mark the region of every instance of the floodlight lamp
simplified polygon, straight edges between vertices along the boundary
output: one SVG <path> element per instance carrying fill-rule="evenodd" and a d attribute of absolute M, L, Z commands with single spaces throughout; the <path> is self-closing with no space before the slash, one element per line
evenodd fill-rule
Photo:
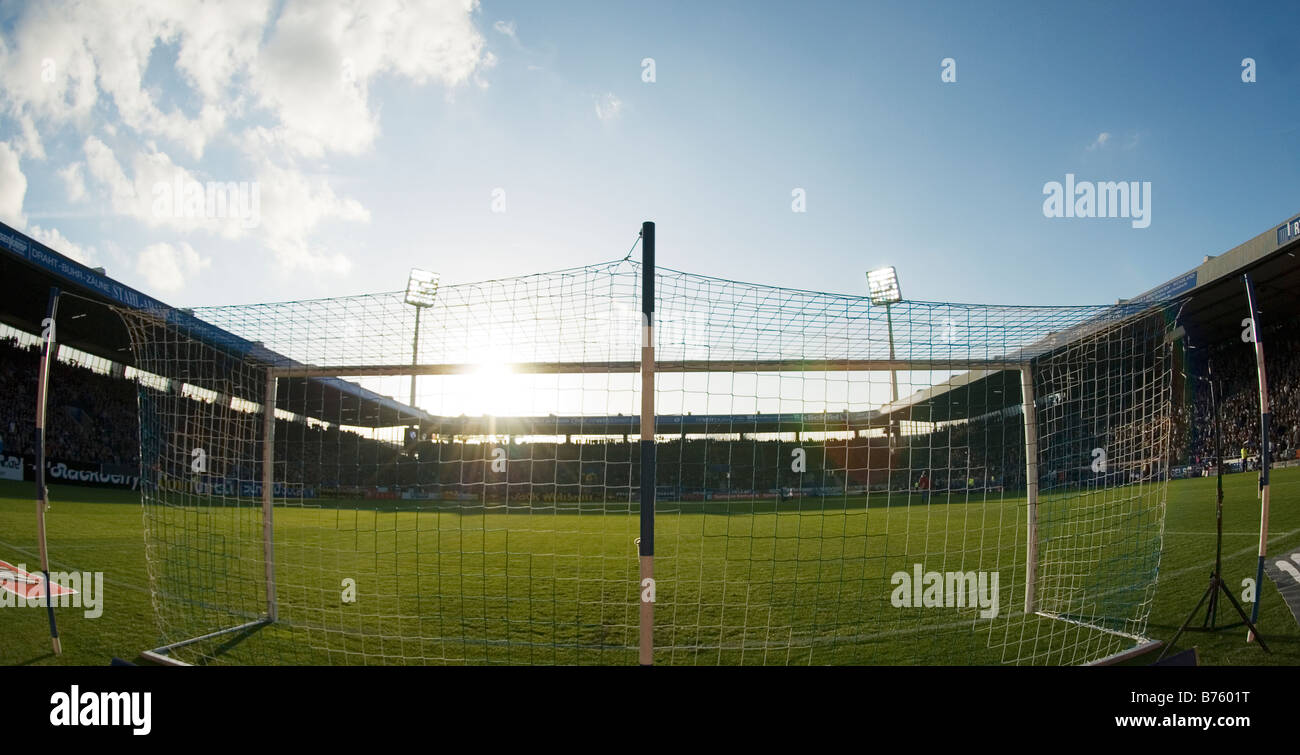
<path fill-rule="evenodd" d="M 440 274 L 413 268 L 410 273 L 405 298 L 406 303 L 420 308 L 431 307 L 434 303 L 440 280 Z"/>
<path fill-rule="evenodd" d="M 888 266 L 867 272 L 869 292 L 871 303 L 877 305 L 888 305 L 902 301 L 901 290 L 898 280 L 895 266 Z"/>

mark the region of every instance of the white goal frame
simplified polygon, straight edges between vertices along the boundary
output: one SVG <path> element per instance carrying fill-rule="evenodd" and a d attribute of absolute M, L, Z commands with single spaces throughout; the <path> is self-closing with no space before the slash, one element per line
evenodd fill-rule
<path fill-rule="evenodd" d="M 812 360 L 780 359 L 770 360 L 712 362 L 703 360 L 655 361 L 649 370 L 644 370 L 642 361 L 604 362 L 538 362 L 507 365 L 513 374 L 639 373 L 650 376 L 648 385 L 652 387 L 654 373 L 714 372 L 872 372 L 946 370 L 1018 372 L 1020 378 L 1025 439 L 1026 507 L 1027 524 L 1024 613 L 1077 624 L 1135 641 L 1134 646 L 1086 665 L 1111 665 L 1161 647 L 1162 642 L 1037 609 L 1037 582 L 1039 554 L 1038 519 L 1039 475 L 1037 419 L 1032 361 L 925 359 L 880 360 Z M 274 437 L 277 385 L 279 378 L 340 378 L 468 374 L 480 367 L 474 364 L 361 364 L 357 365 L 298 365 L 265 367 L 267 400 L 262 408 L 263 418 L 262 531 L 265 566 L 267 612 L 261 618 L 142 652 L 144 658 L 163 665 L 188 665 L 171 655 L 172 650 L 225 635 L 275 623 L 278 618 L 274 533 Z M 653 621 L 653 604 L 644 602 L 641 609 L 642 632 L 640 653 L 644 664 L 653 652 L 653 635 L 643 624 Z M 641 402 L 642 428 L 652 428 L 655 420 L 653 391 L 648 391 Z"/>

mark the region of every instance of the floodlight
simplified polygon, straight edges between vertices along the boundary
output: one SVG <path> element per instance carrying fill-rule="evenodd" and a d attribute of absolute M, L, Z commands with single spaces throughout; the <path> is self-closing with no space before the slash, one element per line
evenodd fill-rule
<path fill-rule="evenodd" d="M 405 297 L 405 303 L 421 308 L 433 306 L 440 280 L 440 274 L 414 268 L 411 270 Z"/>
<path fill-rule="evenodd" d="M 901 291 L 898 280 L 895 266 L 889 266 L 867 272 L 870 300 L 874 305 L 888 305 L 902 301 Z"/>

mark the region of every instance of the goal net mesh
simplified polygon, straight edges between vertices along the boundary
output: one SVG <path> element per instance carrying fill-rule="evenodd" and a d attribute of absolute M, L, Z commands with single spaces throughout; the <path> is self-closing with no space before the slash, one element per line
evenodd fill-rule
<path fill-rule="evenodd" d="M 913 302 L 874 306 L 868 298 L 735 282 L 662 269 L 656 274 L 655 663 L 676 664 L 1067 664 L 1096 661 L 1144 639 L 1159 566 L 1171 428 L 1171 319 L 1163 309 L 1134 303 L 1103 307 L 995 306 Z M 631 259 L 558 272 L 440 287 L 430 307 L 409 306 L 402 292 L 296 302 L 158 311 L 119 310 L 130 331 L 139 381 L 142 496 L 154 607 L 165 652 L 188 663 L 321 664 L 633 664 L 638 651 L 640 463 L 641 265 Z M 1026 373 L 1035 399 L 1028 455 L 1021 379 Z M 264 410 L 274 386 L 269 470 Z"/>

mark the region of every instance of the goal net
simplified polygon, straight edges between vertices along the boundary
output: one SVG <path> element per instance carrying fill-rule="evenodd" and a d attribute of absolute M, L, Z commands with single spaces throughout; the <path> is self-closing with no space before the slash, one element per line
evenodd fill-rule
<path fill-rule="evenodd" d="M 185 663 L 322 664 L 635 664 L 641 658 L 664 664 L 1071 664 L 1099 661 L 1144 644 L 1160 558 L 1171 427 L 1171 318 L 1159 306 L 1019 307 L 907 302 L 873 306 L 869 298 L 735 282 L 661 269 L 652 276 L 653 328 L 643 317 L 643 264 L 625 261 L 472 284 L 444 285 L 418 307 L 398 293 L 271 304 L 160 311 L 119 310 L 130 332 L 140 380 L 141 472 L 148 561 L 161 645 L 151 656 Z M 641 572 L 652 552 L 653 578 Z"/>

